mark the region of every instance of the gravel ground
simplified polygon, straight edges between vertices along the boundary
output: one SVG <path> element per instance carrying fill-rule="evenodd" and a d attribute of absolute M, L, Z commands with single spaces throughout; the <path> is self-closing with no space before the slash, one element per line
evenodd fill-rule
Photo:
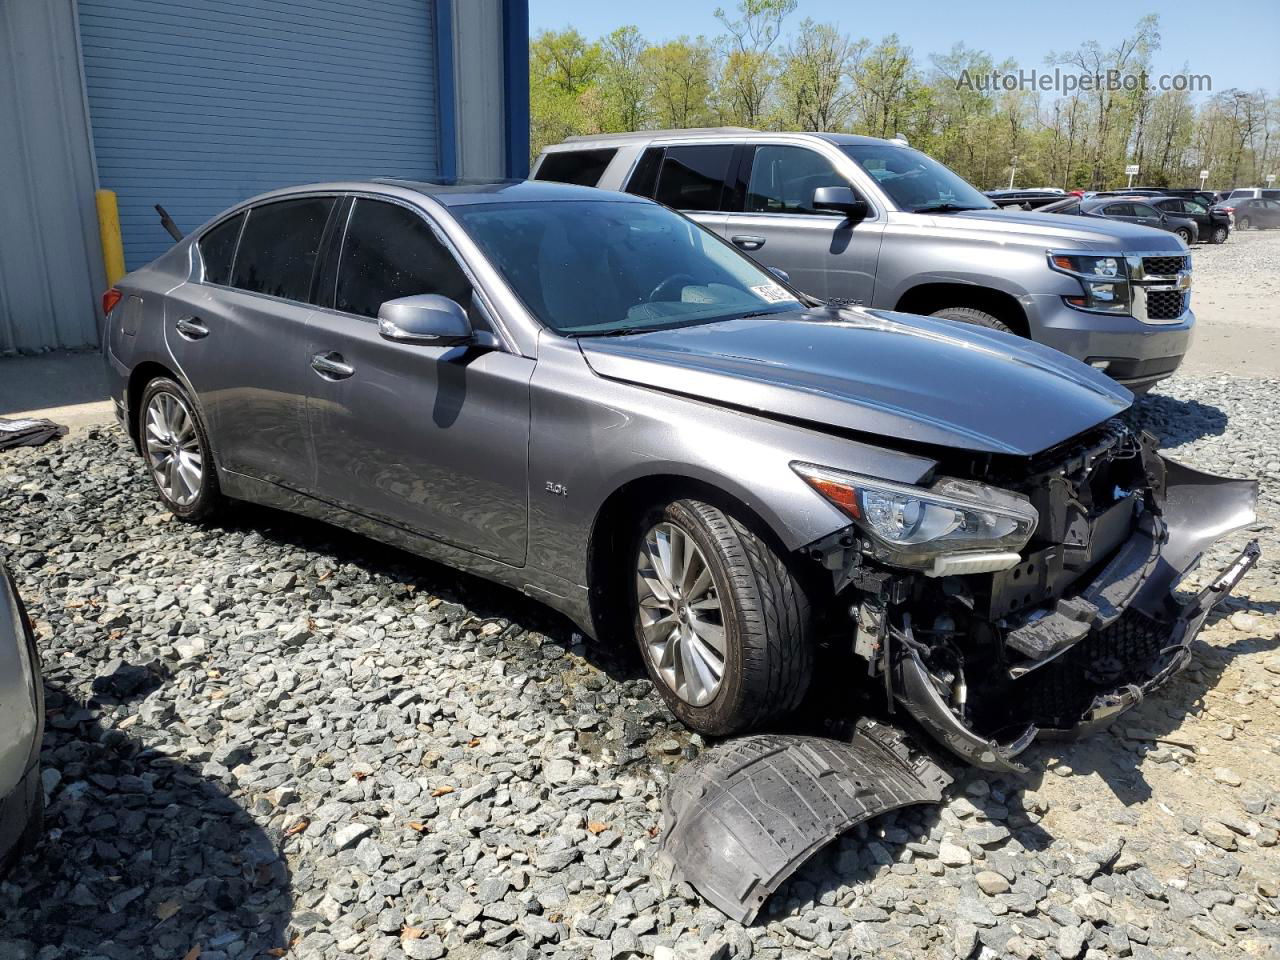
<path fill-rule="evenodd" d="M 46 672 L 50 726 L 44 750 L 48 829 L 40 850 L 0 884 L 0 958 L 24 958 L 198 958 L 672 957 L 1041 957 L 1274 957 L 1280 955 L 1280 723 L 1276 517 L 1280 514 L 1280 381 L 1180 377 L 1141 403 L 1136 415 L 1192 465 L 1264 479 L 1259 535 L 1268 554 L 1197 644 L 1193 666 L 1109 733 L 1081 745 L 1034 747 L 1024 781 L 948 767 L 959 777 L 944 808 L 912 808 L 862 826 L 821 853 L 771 900 L 766 914 L 749 929 L 728 921 L 683 888 L 663 892 L 649 878 L 663 788 L 673 768 L 702 747 L 665 712 L 630 654 L 585 646 L 561 619 L 515 594 L 315 523 L 247 506 L 216 527 L 184 526 L 161 512 L 141 468 L 113 427 L 53 444 L 0 455 L 1 553 L 13 566 L 38 628 Z M 1240 534 L 1206 564 L 1222 563 L 1246 540 Z"/>
<path fill-rule="evenodd" d="M 1229 372 L 1243 376 L 1280 377 L 1280 313 L 1275 306 L 1280 298 L 1280 229 L 1235 231 L 1224 245 L 1198 244 L 1193 247 L 1193 283 L 1192 306 L 1197 318 L 1193 346 L 1183 365 L 1184 373 Z"/>

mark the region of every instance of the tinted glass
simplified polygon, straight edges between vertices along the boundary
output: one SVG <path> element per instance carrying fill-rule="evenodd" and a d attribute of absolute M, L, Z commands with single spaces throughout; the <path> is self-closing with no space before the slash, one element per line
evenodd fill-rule
<path fill-rule="evenodd" d="M 534 179 L 567 183 L 585 186 L 596 186 L 602 174 L 616 153 L 616 149 L 597 149 L 593 150 L 567 151 L 550 153 L 545 156 Z"/>
<path fill-rule="evenodd" d="M 991 209 L 996 206 L 987 197 L 948 168 L 919 151 L 910 148 L 881 143 L 841 145 L 840 149 L 871 176 L 900 209 L 913 212 L 936 210 L 940 212 L 973 209 Z"/>
<path fill-rule="evenodd" d="M 1143 219 L 1160 219 L 1160 213 L 1148 204 L 1140 203 L 1133 204 L 1136 217 Z"/>
<path fill-rule="evenodd" d="M 645 150 L 635 168 L 626 188 L 627 192 L 645 197 L 652 198 L 655 189 L 664 151 L 662 147 L 652 147 Z"/>
<path fill-rule="evenodd" d="M 1137 216 L 1133 203 L 1116 203 L 1106 206 L 1103 212 L 1106 216 L 1129 217 Z"/>
<path fill-rule="evenodd" d="M 733 149 L 733 145 L 701 145 L 668 148 L 662 165 L 656 198 L 659 202 L 679 210 L 700 211 L 719 211 Z"/>
<path fill-rule="evenodd" d="M 748 186 L 745 208 L 747 212 L 815 214 L 843 217 L 836 211 L 816 210 L 812 205 L 814 193 L 820 187 L 849 185 L 847 180 L 839 175 L 828 160 L 812 150 L 794 146 L 761 146 L 756 148 Z"/>
<path fill-rule="evenodd" d="M 537 203 L 487 203 L 453 208 L 453 214 L 532 313 L 542 324 L 564 335 L 596 336 L 713 322 L 736 317 L 793 311 L 800 303 L 764 269 L 692 221 L 655 204 L 630 201 L 548 201 Z"/>
<path fill-rule="evenodd" d="M 241 213 L 209 230 L 198 242 L 200 252 L 204 267 L 204 282 L 226 285 L 230 279 L 233 259 L 245 215 Z"/>
<path fill-rule="evenodd" d="M 312 276 L 328 216 L 335 202 L 333 197 L 316 197 L 265 204 L 250 210 L 237 253 L 232 284 L 238 288 L 304 302 L 309 299 Z"/>
<path fill-rule="evenodd" d="M 1208 213 L 1206 206 L 1201 202 L 1194 200 L 1185 200 L 1183 203 L 1183 211 L 1191 215 L 1197 215 L 1202 216 Z"/>
<path fill-rule="evenodd" d="M 401 205 L 367 199 L 356 199 L 340 255 L 335 306 L 338 310 L 374 318 L 384 302 L 402 297 L 424 294 L 438 294 L 454 300 L 467 309 L 471 302 L 471 284 L 453 256 L 437 237 L 422 216 Z"/>

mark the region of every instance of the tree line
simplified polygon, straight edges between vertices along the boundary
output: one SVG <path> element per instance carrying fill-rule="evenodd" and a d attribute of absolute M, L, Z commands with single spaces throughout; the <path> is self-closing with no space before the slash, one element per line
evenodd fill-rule
<path fill-rule="evenodd" d="M 1119 82 L 1085 83 L 1073 90 L 991 80 L 992 74 L 1018 77 L 1019 65 L 958 42 L 946 53 L 920 57 L 895 34 L 878 39 L 854 38 L 834 25 L 797 18 L 797 0 L 741 0 L 733 10 L 715 10 L 722 34 L 650 42 L 632 25 L 592 41 L 574 29 L 542 31 L 532 38 L 530 52 L 531 154 L 572 135 L 636 130 L 732 125 L 767 130 L 843 131 L 885 138 L 901 135 L 984 190 L 1014 185 L 1101 189 L 1125 185 L 1125 166 L 1139 164 L 1138 183 L 1160 186 L 1195 186 L 1205 168 L 1210 189 L 1259 185 L 1280 166 L 1280 97 L 1263 90 L 1194 90 L 1195 83 L 1159 83 L 1151 63 L 1160 46 L 1159 16 L 1145 15 L 1128 34 L 1110 42 L 1090 41 L 1073 50 L 1046 52 L 1039 74 L 1115 78 Z"/>

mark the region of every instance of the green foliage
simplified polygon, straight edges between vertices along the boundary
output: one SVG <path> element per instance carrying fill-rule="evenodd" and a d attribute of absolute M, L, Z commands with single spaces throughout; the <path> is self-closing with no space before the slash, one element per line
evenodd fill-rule
<path fill-rule="evenodd" d="M 900 134 L 983 189 L 1016 185 L 1098 189 L 1124 185 L 1126 164 L 1139 163 L 1143 184 L 1195 186 L 1200 169 L 1209 169 L 1208 186 L 1259 185 L 1280 166 L 1280 95 L 1231 89 L 1205 96 L 1184 90 L 1151 89 L 1143 85 L 1064 92 L 1006 88 L 989 81 L 993 70 L 1016 75 L 1017 63 L 994 63 L 989 53 L 958 43 L 947 52 L 921 59 L 894 34 L 875 40 L 851 37 L 835 26 L 805 19 L 788 31 L 797 0 L 740 0 L 731 11 L 715 10 L 724 35 L 650 43 L 631 25 L 591 43 L 574 29 L 538 33 L 530 45 L 532 152 L 574 134 L 729 124 L 774 130 L 834 130 L 889 138 Z M 1150 14 L 1113 42 L 1090 41 L 1073 50 L 1048 53 L 1044 69 L 1076 74 L 1148 74 L 1160 43 L 1159 18 Z"/>

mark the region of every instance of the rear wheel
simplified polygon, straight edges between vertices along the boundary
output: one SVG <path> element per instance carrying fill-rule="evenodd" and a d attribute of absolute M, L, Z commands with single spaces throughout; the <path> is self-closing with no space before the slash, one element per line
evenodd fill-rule
<path fill-rule="evenodd" d="M 980 326 L 1007 333 L 1015 333 L 1010 327 L 993 315 L 979 309 L 970 307 L 947 307 L 933 312 L 932 316 Z"/>
<path fill-rule="evenodd" d="M 143 454 L 149 466 L 152 479 L 165 506 L 180 519 L 192 521 L 204 519 L 216 512 L 223 502 L 205 430 L 194 405 L 181 385 L 171 379 L 161 377 L 150 382 L 143 393 L 140 409 L 139 433 Z"/>
<path fill-rule="evenodd" d="M 1213 244 L 1221 244 L 1225 243 L 1229 235 L 1229 231 L 1227 227 L 1223 226 L 1218 226 L 1213 230 L 1211 239 Z"/>
<path fill-rule="evenodd" d="M 720 736 L 750 730 L 797 707 L 806 692 L 812 671 L 811 615 L 807 593 L 775 551 L 739 520 L 704 502 L 680 500 L 648 510 L 638 526 L 633 552 L 635 569 L 631 594 L 634 629 L 650 677 L 669 707 L 683 723 L 701 734 Z"/>

